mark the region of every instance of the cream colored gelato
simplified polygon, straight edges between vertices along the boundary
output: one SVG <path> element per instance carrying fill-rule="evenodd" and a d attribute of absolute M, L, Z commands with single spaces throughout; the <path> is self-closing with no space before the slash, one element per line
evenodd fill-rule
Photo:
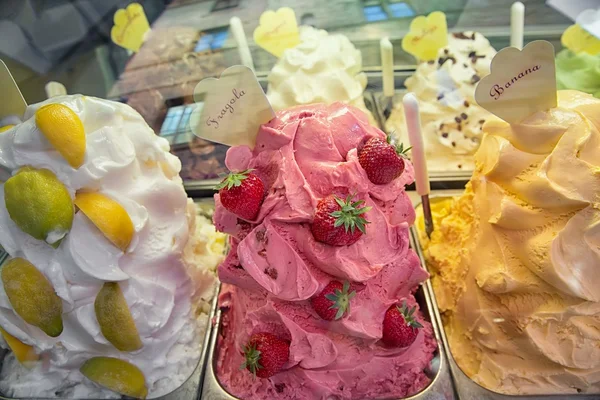
<path fill-rule="evenodd" d="M 91 381 L 80 372 L 80 367 L 95 356 L 119 358 L 140 369 L 150 398 L 169 393 L 183 383 L 197 366 L 201 348 L 201 338 L 206 326 L 206 316 L 200 324 L 195 315 L 207 307 L 194 299 L 194 291 L 205 301 L 210 300 L 215 279 L 200 263 L 211 262 L 213 271 L 217 260 L 205 258 L 195 230 L 203 231 L 203 226 L 194 226 L 195 206 L 187 197 L 178 173 L 182 167 L 179 160 L 169 153 L 168 141 L 155 135 L 138 113 L 124 104 L 77 95 L 59 97 L 28 107 L 23 122 L 0 134 L 0 166 L 19 176 L 22 167 L 50 170 L 65 188 L 71 198 L 91 192 L 105 196 L 120 204 L 133 224 L 132 240 L 125 249 L 117 248 L 94 220 L 77 205 L 71 227 L 60 243 L 53 246 L 26 233 L 6 207 L 8 184 L 0 184 L 0 243 L 11 257 L 19 257 L 28 261 L 46 278 L 62 304 L 62 332 L 53 337 L 26 321 L 16 309 L 7 289 L 11 284 L 4 279 L 0 289 L 0 326 L 17 340 L 31 347 L 39 359 L 27 368 L 20 366 L 12 355 L 7 356 L 0 374 L 0 392 L 15 397 L 48 397 L 107 398 L 119 395 Z M 85 136 L 83 165 L 74 168 L 42 132 L 35 113 L 42 105 L 56 103 L 71 110 L 81 123 Z M 101 325 L 95 303 L 106 282 L 118 282 L 141 341 L 141 347 L 133 351 L 120 350 L 104 333 L 107 325 Z M 110 326 L 113 333 L 124 327 Z M 109 223 L 113 216 L 106 214 Z M 64 132 L 71 128 L 64 124 Z"/>
<path fill-rule="evenodd" d="M 452 353 L 462 370 L 477 382 L 494 391 L 510 394 L 600 393 L 600 217 L 600 100 L 577 91 L 559 91 L 557 108 L 537 113 L 514 125 L 493 118 L 484 125 L 485 136 L 476 156 L 476 170 L 463 196 L 453 202 L 439 206 L 435 229 L 430 241 L 422 234 L 427 262 L 431 269 L 435 293 L 443 315 Z"/>
<path fill-rule="evenodd" d="M 294 106 L 321 103 L 329 104 L 338 101 L 353 105 L 366 113 L 373 125 L 375 119 L 365 106 L 363 94 L 367 84 L 367 77 L 362 71 L 362 58 L 361 53 L 350 41 L 346 36 L 339 34 L 330 34 L 324 30 L 316 29 L 309 26 L 300 26 L 300 45 L 286 50 L 269 75 L 267 96 L 272 106 L 275 111 L 283 110 Z"/>
<path fill-rule="evenodd" d="M 496 52 L 484 36 L 475 32 L 449 34 L 448 46 L 439 50 L 438 60 L 421 63 L 412 77 L 406 80 L 405 85 L 408 91 L 415 93 L 419 101 L 423 135 L 429 172 L 455 171 L 472 171 L 474 167 L 473 155 L 479 146 L 482 136 L 482 125 L 491 115 L 475 103 L 474 96 L 476 83 L 490 72 L 491 61 Z M 400 102 L 395 104 L 385 126 L 387 132 L 394 132 L 397 140 L 408 143 L 408 134 L 405 126 L 403 106 Z"/>

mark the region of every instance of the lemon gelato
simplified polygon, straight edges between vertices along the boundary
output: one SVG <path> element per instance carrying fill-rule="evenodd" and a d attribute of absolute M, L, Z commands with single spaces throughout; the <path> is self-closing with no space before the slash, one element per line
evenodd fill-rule
<path fill-rule="evenodd" d="M 0 133 L 0 166 L 11 174 L 0 186 L 0 243 L 11 258 L 1 269 L 0 302 L 0 332 L 3 338 L 2 346 L 13 351 L 3 359 L 0 375 L 0 392 L 11 397 L 80 398 L 158 397 L 176 389 L 190 376 L 198 364 L 202 336 L 206 328 L 208 305 L 215 286 L 214 270 L 222 247 L 212 245 L 206 258 L 208 243 L 215 235 L 199 236 L 210 222 L 197 216 L 195 205 L 186 195 L 179 174 L 181 162 L 170 153 L 167 141 L 155 135 L 137 112 L 123 104 L 79 95 L 58 97 L 28 107 L 22 122 Z"/>

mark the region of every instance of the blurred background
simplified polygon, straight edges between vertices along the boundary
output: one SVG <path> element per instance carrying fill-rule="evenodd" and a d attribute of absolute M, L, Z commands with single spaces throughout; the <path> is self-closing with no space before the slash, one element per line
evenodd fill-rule
<path fill-rule="evenodd" d="M 484 34 L 497 50 L 509 45 L 510 8 L 512 1 L 504 0 L 252 0 L 141 0 L 152 29 L 138 53 L 132 53 L 112 43 L 110 35 L 115 11 L 132 3 L 124 0 L 0 0 L 0 59 L 4 60 L 13 74 L 27 102 L 32 103 L 44 100 L 46 96 L 44 89 L 47 82 L 58 81 L 64 85 L 68 93 L 79 93 L 125 102 L 140 112 L 155 131 L 168 138 L 184 165 L 183 178 L 189 180 L 216 178 L 223 171 L 222 162 L 226 148 L 212 145 L 194 137 L 187 127 L 194 86 L 203 78 L 219 75 L 226 67 L 240 63 L 239 53 L 229 27 L 230 18 L 236 16 L 241 19 L 247 36 L 257 75 L 266 84 L 266 77 L 277 59 L 253 43 L 252 34 L 263 11 L 287 6 L 295 10 L 299 25 L 308 25 L 346 35 L 362 53 L 363 69 L 369 78 L 368 89 L 376 89 L 380 84 L 380 62 L 379 39 L 388 35 L 394 46 L 394 67 L 396 71 L 410 71 L 415 69 L 415 58 L 401 50 L 400 42 L 414 17 L 438 10 L 446 12 L 449 31 L 475 30 Z M 525 42 L 537 39 L 548 39 L 560 50 L 560 35 L 573 21 L 543 0 L 521 0 L 525 5 Z"/>

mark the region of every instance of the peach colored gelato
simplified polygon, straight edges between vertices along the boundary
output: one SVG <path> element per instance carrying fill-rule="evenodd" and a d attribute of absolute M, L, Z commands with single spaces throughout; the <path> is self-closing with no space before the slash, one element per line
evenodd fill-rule
<path fill-rule="evenodd" d="M 393 304 L 405 300 L 411 305 L 417 304 L 412 294 L 428 276 L 408 244 L 408 228 L 414 219 L 414 211 L 403 187 L 414 179 L 413 167 L 408 161 L 404 174 L 387 185 L 373 185 L 358 162 L 357 147 L 369 137 L 385 137 L 383 132 L 369 125 L 366 115 L 352 106 L 336 103 L 329 106 L 320 105 L 301 106 L 277 113 L 276 118 L 261 127 L 254 150 L 241 146 L 230 148 L 225 162 L 232 172 L 252 168 L 265 184 L 266 197 L 256 221 L 243 221 L 225 209 L 216 194 L 215 224 L 217 229 L 231 235 L 231 251 L 218 270 L 220 279 L 225 283 L 220 305 L 224 310 L 217 368 L 218 379 L 229 392 L 242 399 L 365 399 L 385 397 L 403 397 L 421 391 L 431 380 L 425 372 L 437 348 L 430 324 L 418 312 L 418 320 L 424 325 L 413 344 L 404 348 L 387 348 L 380 343 L 385 312 Z M 333 193 L 343 197 L 352 192 L 373 208 L 365 214 L 369 222 L 366 233 L 354 245 L 337 247 L 316 242 L 309 228 L 318 201 Z M 282 371 L 268 379 L 253 378 L 248 371 L 238 369 L 244 358 L 240 353 L 251 335 L 258 332 L 272 333 L 290 342 L 289 359 Z M 310 298 L 321 292 L 330 280 L 350 280 L 357 294 L 353 299 L 349 314 L 340 320 L 328 321 L 321 319 L 310 305 Z"/>
<path fill-rule="evenodd" d="M 435 220 L 436 226 L 430 241 L 422 237 L 437 299 L 443 315 L 452 353 L 462 370 L 475 381 L 494 391 L 513 395 L 540 394 L 600 393 L 600 184 L 600 100 L 578 91 L 558 91 L 558 107 L 531 115 L 519 124 L 511 124 L 495 119 L 484 124 L 485 137 L 476 155 L 476 170 L 463 196 L 450 203 L 440 203 Z"/>

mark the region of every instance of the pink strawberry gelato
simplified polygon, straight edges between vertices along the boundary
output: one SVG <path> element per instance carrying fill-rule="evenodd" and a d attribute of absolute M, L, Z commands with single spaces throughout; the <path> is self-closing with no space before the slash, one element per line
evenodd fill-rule
<path fill-rule="evenodd" d="M 226 164 L 230 171 L 252 170 L 265 184 L 265 199 L 256 221 L 243 221 L 223 207 L 217 194 L 214 221 L 218 230 L 230 234 L 231 252 L 219 268 L 219 277 L 224 283 L 220 305 L 223 310 L 217 369 L 218 379 L 227 391 L 241 399 L 369 399 L 384 397 L 404 397 L 421 391 L 431 381 L 425 372 L 437 348 L 431 326 L 419 313 L 417 319 L 423 324 L 414 343 L 406 348 L 387 348 L 381 342 L 383 317 L 390 306 L 404 300 L 411 306 L 417 304 L 412 294 L 428 276 L 408 244 L 408 228 L 416 216 L 403 187 L 413 181 L 413 166 L 407 161 L 404 174 L 387 185 L 372 185 L 358 160 L 357 147 L 372 137 L 386 138 L 383 132 L 369 125 L 366 115 L 352 106 L 336 103 L 329 106 L 321 105 L 302 106 L 278 112 L 277 117 L 260 128 L 254 150 L 244 146 L 232 147 L 227 153 Z M 354 245 L 337 247 L 314 241 L 310 226 L 318 201 L 331 194 L 343 197 L 353 194 L 372 208 L 364 215 L 369 222 L 363 236 Z M 260 332 L 272 333 L 290 342 L 289 359 L 282 371 L 267 379 L 254 378 L 247 370 L 239 370 L 244 358 L 240 353 L 251 335 Z M 322 320 L 311 306 L 310 298 L 318 294 L 333 279 L 350 281 L 357 294 L 351 301 L 350 312 L 338 321 Z"/>

